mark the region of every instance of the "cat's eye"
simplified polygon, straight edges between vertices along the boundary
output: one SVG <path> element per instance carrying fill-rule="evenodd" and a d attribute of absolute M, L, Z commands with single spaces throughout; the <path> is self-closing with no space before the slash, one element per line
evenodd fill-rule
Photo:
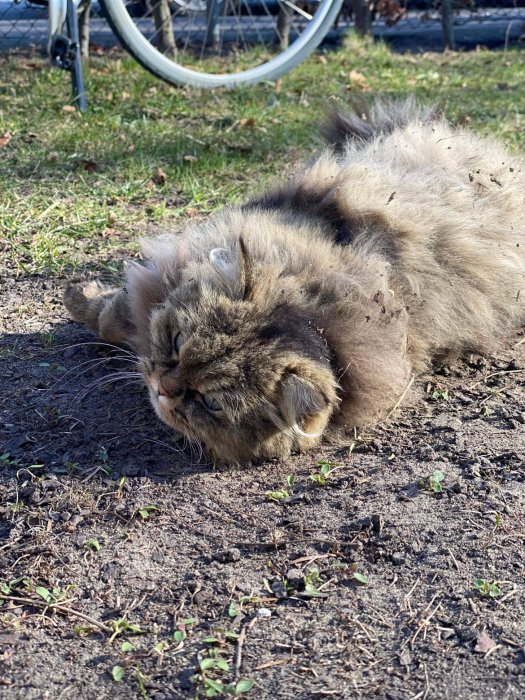
<path fill-rule="evenodd" d="M 178 353 L 176 354 L 180 354 L 180 350 L 182 346 L 184 343 L 184 339 L 181 333 L 179 333 L 181 332 L 177 333 L 173 340 L 173 344 L 174 350 Z"/>
<path fill-rule="evenodd" d="M 210 394 L 202 394 L 202 401 L 207 409 L 211 411 L 218 411 L 222 410 L 222 406 L 220 404 L 214 396 Z"/>

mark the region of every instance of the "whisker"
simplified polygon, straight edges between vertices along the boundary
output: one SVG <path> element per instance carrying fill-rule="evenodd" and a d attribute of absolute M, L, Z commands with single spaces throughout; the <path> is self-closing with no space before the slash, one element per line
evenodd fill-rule
<path fill-rule="evenodd" d="M 96 358 L 85 361 L 77 365 L 61 375 L 61 377 L 48 388 L 44 391 L 50 392 L 54 390 L 57 385 L 64 387 L 68 385 L 72 381 L 82 376 L 91 369 L 93 369 L 102 364 L 106 363 L 111 360 L 117 360 L 122 362 L 137 363 L 134 359 L 116 356 L 109 356 L 102 358 Z M 84 370 L 64 381 L 65 378 L 82 367 L 86 367 Z"/>
<path fill-rule="evenodd" d="M 175 447 L 163 441 L 148 437 L 143 437 L 142 440 L 156 444 L 171 451 L 175 453 L 179 456 L 184 456 L 185 454 L 184 448 L 179 447 Z"/>
<path fill-rule="evenodd" d="M 76 397 L 77 401 L 81 401 L 96 388 L 97 388 L 126 379 L 132 379 L 136 382 L 143 381 L 142 373 L 137 372 L 122 372 L 120 373 L 102 377 L 92 382 Z"/>
<path fill-rule="evenodd" d="M 110 348 L 118 351 L 134 358 L 139 359 L 138 355 L 132 351 L 122 347 L 109 343 L 101 341 L 88 341 L 80 343 L 72 344 L 67 346 L 63 346 L 63 349 L 70 349 L 78 347 L 93 346 L 97 346 Z"/>

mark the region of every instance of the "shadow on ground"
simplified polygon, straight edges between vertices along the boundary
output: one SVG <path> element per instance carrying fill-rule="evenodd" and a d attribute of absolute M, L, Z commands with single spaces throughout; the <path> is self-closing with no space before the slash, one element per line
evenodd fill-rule
<path fill-rule="evenodd" d="M 247 469 L 213 470 L 179 448 L 155 417 L 141 388 L 104 382 L 126 366 L 91 341 L 84 331 L 66 319 L 60 303 L 62 279 L 14 278 L 0 281 L 3 302 L 0 321 L 4 334 L 0 351 L 0 598 L 0 687 L 4 700 L 49 698 L 202 698 L 211 687 L 248 678 L 255 682 L 250 698 L 382 698 L 519 699 L 525 694 L 524 534 L 525 530 L 525 345 L 519 342 L 502 357 L 490 360 L 475 358 L 420 379 L 406 407 L 391 424 L 381 426 L 337 452 L 329 449 Z M 324 486 L 309 478 L 319 472 L 321 458 L 335 468 Z M 429 477 L 441 471 L 443 491 L 434 490 Z M 289 492 L 275 501 L 266 492 L 284 489 Z"/>

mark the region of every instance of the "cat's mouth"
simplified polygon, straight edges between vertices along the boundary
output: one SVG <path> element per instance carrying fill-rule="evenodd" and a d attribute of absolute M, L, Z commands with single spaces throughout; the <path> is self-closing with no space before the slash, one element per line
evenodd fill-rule
<path fill-rule="evenodd" d="M 148 385 L 149 393 L 151 402 L 158 416 L 162 421 L 178 430 L 185 432 L 189 431 L 190 427 L 186 417 L 181 411 L 174 406 L 172 400 L 167 396 L 158 393 L 158 389 L 155 380 L 149 380 Z"/>

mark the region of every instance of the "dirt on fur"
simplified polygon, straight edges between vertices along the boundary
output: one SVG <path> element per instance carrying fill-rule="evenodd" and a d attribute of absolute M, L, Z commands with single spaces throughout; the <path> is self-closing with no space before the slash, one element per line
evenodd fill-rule
<path fill-rule="evenodd" d="M 8 278 L 1 280 L 0 412 L 0 695 L 3 700 L 214 697 L 226 692 L 247 698 L 265 698 L 508 699 L 525 697 L 525 344 L 519 335 L 504 356 L 488 359 L 473 357 L 414 381 L 405 405 L 386 422 L 337 451 L 327 450 L 244 468 L 212 468 L 194 449 L 186 448 L 155 418 L 144 390 L 125 375 L 117 382 L 115 371 L 129 372 L 130 364 L 66 318 L 61 302 L 63 278 Z"/>

